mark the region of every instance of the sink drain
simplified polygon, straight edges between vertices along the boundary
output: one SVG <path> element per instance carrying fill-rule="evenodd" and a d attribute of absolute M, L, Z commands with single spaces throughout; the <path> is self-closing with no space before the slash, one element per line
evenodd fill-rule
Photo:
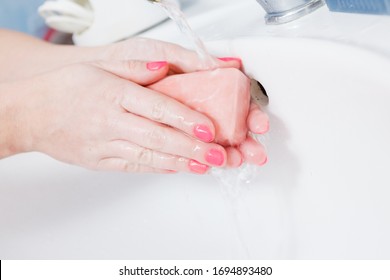
<path fill-rule="evenodd" d="M 265 106 L 268 105 L 269 101 L 269 98 L 267 93 L 265 89 L 262 85 L 261 83 L 254 79 L 251 79 L 250 84 L 250 89 L 252 100 L 256 103 L 261 106 Z"/>

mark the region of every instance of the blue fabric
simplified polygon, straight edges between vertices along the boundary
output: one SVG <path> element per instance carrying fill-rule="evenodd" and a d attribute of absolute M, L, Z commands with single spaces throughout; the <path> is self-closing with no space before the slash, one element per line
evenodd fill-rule
<path fill-rule="evenodd" d="M 376 1 L 368 0 L 325 0 L 328 6 L 331 11 L 342 12 L 360 13 L 369 14 L 390 15 L 390 0 L 374 0 Z"/>
<path fill-rule="evenodd" d="M 38 14 L 37 10 L 40 5 L 46 1 L 42 0 L 0 0 L 0 28 L 3 28 L 15 30 L 22 32 L 27 33 L 34 36 L 42 38 L 47 29 L 45 25 L 44 21 Z"/>

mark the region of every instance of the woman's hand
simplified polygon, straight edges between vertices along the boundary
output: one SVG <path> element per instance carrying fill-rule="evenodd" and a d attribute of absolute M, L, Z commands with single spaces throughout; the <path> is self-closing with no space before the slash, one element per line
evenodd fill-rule
<path fill-rule="evenodd" d="M 111 45 L 93 48 L 96 59 L 113 61 L 132 60 L 157 61 L 161 60 L 170 62 L 170 70 L 174 73 L 187 73 L 204 70 L 208 70 L 216 68 L 241 68 L 241 60 L 233 57 L 225 57 L 221 58 L 211 57 L 211 65 L 209 65 L 202 60 L 196 52 L 187 49 L 175 44 L 157 40 L 137 37 L 135 37 L 130 39 L 117 43 Z"/>
<path fill-rule="evenodd" d="M 61 72 L 63 77 L 67 77 L 68 87 L 75 87 L 77 83 L 73 86 L 66 69 L 73 70 L 76 66 L 70 65 L 99 60 L 108 61 L 115 61 L 120 65 L 124 59 L 148 60 L 161 61 L 169 61 L 171 73 L 185 73 L 208 69 L 206 65 L 200 60 L 196 53 L 174 44 L 148 39 L 134 38 L 107 46 L 97 47 L 83 47 L 52 45 L 20 33 L 0 29 L 0 39 L 5 42 L 0 47 L 0 61 L 0 82 L 10 82 L 1 86 L 7 93 L 6 96 L 0 92 L 0 99 L 4 103 L 0 105 L 0 115 L 2 114 L 1 109 L 6 107 L 4 99 L 21 99 L 17 103 L 28 100 L 32 101 L 36 96 L 12 96 L 16 91 L 26 93 L 26 88 L 34 89 L 27 81 L 15 83 L 13 81 L 30 78 L 30 83 L 43 79 L 43 77 L 51 78 Z M 258 144 L 248 137 L 247 141 L 243 142 L 239 150 L 235 148 L 227 148 L 228 154 L 228 165 L 233 167 L 239 165 L 243 160 L 260 164 L 266 161 L 265 153 Z M 0 158 L 16 153 L 22 150 L 17 143 L 27 141 L 20 132 L 15 132 L 18 141 L 12 141 L 12 147 L 5 148 L 3 142 L 7 142 L 3 128 L 0 143 Z M 252 106 L 251 113 L 248 118 L 248 128 L 252 131 L 250 123 L 254 126 L 261 126 L 268 125 L 268 117 L 257 107 Z M 239 59 L 226 57 L 221 59 L 214 58 L 214 67 L 227 68 L 240 68 L 241 64 Z M 192 168 L 204 173 L 208 166 L 191 161 Z M 3 117 L 0 126 L 0 130 L 4 127 L 13 126 L 15 122 L 7 125 Z M 198 126 L 199 135 L 203 134 L 209 140 L 204 128 Z M 46 88 L 47 97 L 60 100 L 59 92 L 53 97 L 48 93 Z M 39 78 L 31 78 L 41 73 L 52 72 L 52 73 L 43 75 Z M 7 138 L 15 138 L 8 129 Z M 70 66 L 57 71 L 51 72 L 67 65 Z M 210 129 L 214 137 L 214 128 L 210 125 Z M 58 87 L 58 83 L 62 81 L 59 78 L 54 88 Z M 80 75 L 78 82 L 83 82 Z M 61 87 L 62 92 L 67 92 Z M 257 119 L 252 116 L 257 116 Z"/>
<path fill-rule="evenodd" d="M 204 70 L 207 68 L 195 52 L 186 49 L 178 45 L 157 40 L 140 38 L 132 38 L 125 41 L 104 46 L 94 47 L 83 47 L 67 45 L 56 45 L 48 43 L 25 34 L 7 30 L 0 29 L 0 65 L 0 83 L 18 80 L 28 78 L 69 65 L 93 61 L 117 61 L 132 60 L 155 61 L 168 61 L 170 65 L 170 70 L 177 73 Z M 240 68 L 240 61 L 233 58 L 224 58 L 220 59 L 214 58 L 215 67 L 225 68 L 229 67 Z"/>
<path fill-rule="evenodd" d="M 237 147 L 231 147 L 227 148 L 228 160 L 228 165 L 234 167 L 240 166 L 244 162 L 261 166 L 267 163 L 268 159 L 265 147 L 260 143 L 255 140 L 252 136 L 248 134 L 245 140 Z M 261 108 L 256 104 L 252 102 L 250 105 L 250 109 L 247 118 L 247 126 L 248 132 L 259 135 L 266 134 L 269 130 L 269 118 L 267 114 L 263 112 Z"/>
<path fill-rule="evenodd" d="M 171 68 L 175 74 L 182 73 L 190 73 L 209 69 L 199 57 L 196 53 L 174 44 L 160 41 L 142 38 L 134 38 L 108 46 L 102 47 L 98 51 L 102 59 L 112 60 L 131 59 L 154 60 L 166 60 L 170 62 Z M 248 135 L 244 141 L 237 146 L 225 147 L 227 151 L 227 165 L 230 167 L 238 167 L 244 162 L 259 165 L 264 165 L 267 161 L 267 155 L 264 147 Z M 251 103 L 247 120 L 247 130 L 255 134 L 263 134 L 269 131 L 269 122 L 268 115 L 262 111 L 258 105 Z M 213 57 L 214 68 L 234 68 L 241 69 L 241 59 L 232 57 L 217 58 Z M 191 100 L 197 97 L 199 93 L 199 86 L 189 87 L 187 82 L 186 87 L 190 88 L 191 94 L 186 98 L 178 98 L 182 103 L 186 103 Z M 169 93 L 164 92 L 171 97 L 173 93 L 172 88 Z M 221 102 L 216 102 L 216 107 L 221 105 Z"/>
<path fill-rule="evenodd" d="M 239 167 L 244 161 L 252 164 L 263 165 L 267 160 L 266 152 L 263 146 L 248 135 L 248 131 L 255 134 L 262 134 L 268 132 L 268 116 L 254 103 L 250 104 L 251 93 L 250 92 L 250 80 L 240 71 L 233 68 L 226 68 L 209 71 L 200 71 L 193 73 L 189 73 L 178 75 L 172 75 L 161 80 L 149 86 L 149 88 L 167 95 L 181 102 L 191 108 L 208 116 L 213 122 L 216 131 L 215 142 L 222 145 L 226 148 L 228 157 L 227 165 L 230 167 Z"/>
<path fill-rule="evenodd" d="M 159 60 L 164 60 L 169 61 L 171 70 L 170 74 L 187 73 L 195 72 L 209 69 L 196 53 L 178 45 L 156 40 L 141 38 L 132 38 L 128 40 L 107 46 L 95 48 L 100 59 L 117 61 L 124 59 Z M 235 147 L 225 147 L 227 152 L 227 166 L 232 167 L 238 167 L 244 162 L 259 165 L 264 165 L 267 161 L 267 157 L 265 149 L 261 144 L 255 141 L 249 134 L 246 139 L 239 145 Z M 269 126 L 268 115 L 262 111 L 258 105 L 251 103 L 247 121 L 247 130 L 255 134 L 263 134 L 268 132 Z M 241 69 L 241 59 L 232 57 L 217 58 L 213 57 L 213 63 L 215 68 L 234 68 Z M 189 99 L 195 98 L 199 92 L 198 87 L 194 85 L 192 95 Z M 187 101 L 178 99 L 183 103 Z M 172 95 L 172 91 L 168 94 Z M 217 102 L 217 106 L 221 104 Z"/>
<path fill-rule="evenodd" d="M 13 140 L 14 146 L 18 148 L 16 152 L 33 151 L 43 152 L 61 161 L 99 170 L 116 170 L 132 172 L 163 172 L 186 171 L 205 173 L 209 166 L 224 166 L 226 162 L 226 152 L 223 147 L 212 142 L 215 135 L 215 129 L 209 118 L 169 97 L 144 87 L 166 77 L 170 66 L 164 61 L 157 62 L 125 61 L 109 62 L 102 61 L 69 66 L 26 80 L 15 83 L 12 94 L 16 104 L 12 116 L 18 135 Z"/>

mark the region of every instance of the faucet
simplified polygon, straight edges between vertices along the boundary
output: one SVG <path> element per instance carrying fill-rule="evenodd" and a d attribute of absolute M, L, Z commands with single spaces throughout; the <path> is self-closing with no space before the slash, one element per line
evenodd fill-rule
<path fill-rule="evenodd" d="M 280 24 L 292 21 L 305 15 L 315 10 L 324 5 L 324 0 L 256 0 L 265 10 L 267 13 L 265 17 L 266 24 Z"/>

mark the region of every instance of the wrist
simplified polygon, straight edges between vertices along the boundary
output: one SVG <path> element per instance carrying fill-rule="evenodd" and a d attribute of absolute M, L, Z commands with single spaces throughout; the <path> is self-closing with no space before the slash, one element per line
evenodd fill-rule
<path fill-rule="evenodd" d="M 16 32 L 0 30 L 0 38 L 2 43 L 0 46 L 0 83 L 3 82 L 15 81 L 32 77 L 71 64 L 97 60 L 101 55 L 102 47 L 79 47 L 71 45 L 58 45 L 45 42 L 27 35 Z"/>
<path fill-rule="evenodd" d="M 26 137 L 25 128 L 25 123 L 22 119 L 23 111 L 20 107 L 20 99 L 18 89 L 14 84 L 9 83 L 7 84 L 0 84 L 0 159 L 20 153 L 29 151 L 28 146 L 28 137 Z"/>
<path fill-rule="evenodd" d="M 105 48 L 99 47 L 83 47 L 71 45 L 51 45 L 51 54 L 56 58 L 51 60 L 53 64 L 49 70 L 53 70 L 62 67 L 73 64 L 93 61 L 102 59 L 102 50 Z"/>

